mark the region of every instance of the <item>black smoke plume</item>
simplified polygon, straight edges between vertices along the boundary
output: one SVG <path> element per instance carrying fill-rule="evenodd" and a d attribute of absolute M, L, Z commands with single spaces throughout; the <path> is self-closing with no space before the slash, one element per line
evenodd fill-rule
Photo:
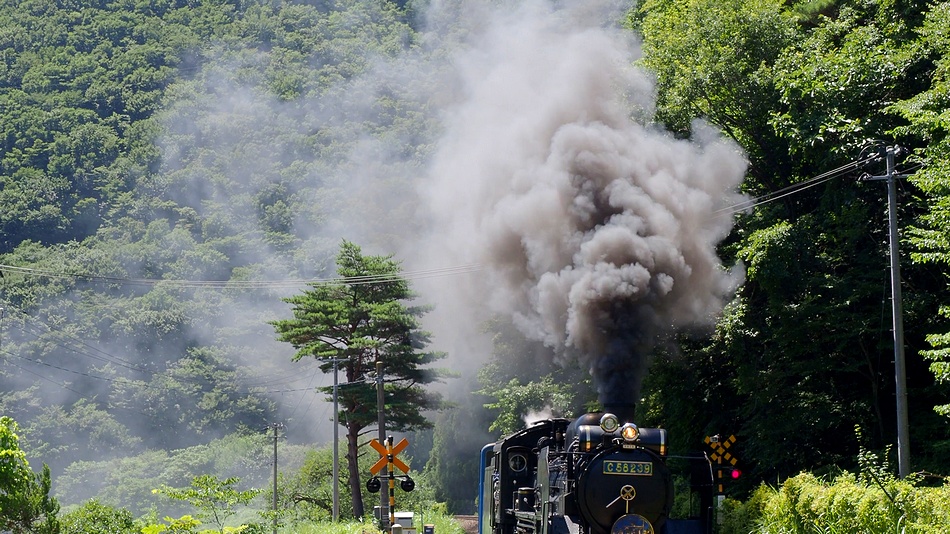
<path fill-rule="evenodd" d="M 717 244 L 729 234 L 733 220 L 716 212 L 741 200 L 737 190 L 747 165 L 738 147 L 699 122 L 690 140 L 678 140 L 652 125 L 653 89 L 648 75 L 634 67 L 638 52 L 630 32 L 603 23 L 605 12 L 587 3 L 581 8 L 559 8 L 545 2 L 530 2 L 484 15 L 483 25 L 469 36 L 470 48 L 455 57 L 460 98 L 446 116 L 446 130 L 432 164 L 426 194 L 439 230 L 431 239 L 439 255 L 479 263 L 485 271 L 465 302 L 487 304 L 488 312 L 508 316 L 528 338 L 544 342 L 560 360 L 577 359 L 590 369 L 604 403 L 636 401 L 651 350 L 661 336 L 682 327 L 712 323 L 741 278 L 741 271 L 724 268 L 716 253 Z"/>

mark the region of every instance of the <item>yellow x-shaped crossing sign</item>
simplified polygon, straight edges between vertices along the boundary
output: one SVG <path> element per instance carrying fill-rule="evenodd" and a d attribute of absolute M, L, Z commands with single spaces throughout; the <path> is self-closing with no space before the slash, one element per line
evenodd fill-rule
<path fill-rule="evenodd" d="M 714 437 L 707 436 L 704 441 L 714 450 L 710 457 L 714 462 L 719 463 L 723 460 L 734 466 L 737 464 L 737 458 L 727 451 L 736 441 L 736 437 L 734 435 L 730 435 L 727 439 L 719 441 L 718 436 Z"/>
<path fill-rule="evenodd" d="M 370 469 L 371 473 L 375 475 L 384 467 L 389 464 L 407 474 L 411 468 L 401 460 L 396 455 L 404 450 L 408 445 L 407 439 L 403 438 L 394 447 L 392 443 L 392 437 L 389 437 L 385 446 L 375 439 L 371 440 L 370 445 L 382 456 Z"/>

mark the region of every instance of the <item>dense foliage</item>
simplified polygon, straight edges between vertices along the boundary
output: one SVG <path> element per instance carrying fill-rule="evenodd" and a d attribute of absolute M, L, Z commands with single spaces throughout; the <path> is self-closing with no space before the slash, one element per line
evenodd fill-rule
<path fill-rule="evenodd" d="M 873 158 L 862 170 L 811 180 L 877 154 L 883 144 L 899 144 L 916 152 L 922 165 L 898 161 L 899 172 L 916 172 L 912 183 L 901 183 L 900 224 L 913 227 L 901 243 L 904 293 L 904 316 L 914 469 L 946 473 L 946 423 L 934 414 L 933 406 L 947 402 L 920 357 L 927 336 L 938 345 L 947 323 L 936 318 L 937 308 L 948 300 L 947 286 L 934 261 L 940 254 L 938 219 L 940 183 L 946 184 L 945 124 L 937 126 L 946 101 L 944 31 L 933 24 L 945 20 L 946 3 L 843 1 L 793 3 L 768 0 L 740 0 L 726 4 L 701 0 L 655 0 L 640 3 L 631 13 L 630 22 L 644 37 L 643 65 L 658 74 L 658 120 L 677 131 L 688 131 L 692 117 L 703 117 L 742 144 L 752 164 L 744 189 L 759 200 L 757 208 L 740 216 L 738 231 L 721 252 L 745 263 L 747 280 L 724 312 L 712 339 L 682 339 L 685 352 L 659 356 L 650 377 L 652 391 L 644 407 L 650 420 L 670 427 L 676 435 L 689 436 L 680 445 L 696 447 L 704 434 L 735 433 L 740 437 L 739 457 L 755 470 L 755 480 L 794 475 L 801 470 L 853 465 L 858 442 L 852 426 L 867 428 L 876 448 L 895 443 L 894 377 L 887 261 L 886 191 L 881 182 L 856 182 L 861 173 L 884 175 L 883 160 Z M 929 247 L 930 256 L 910 252 Z M 940 362 L 940 351 L 926 353 Z M 807 447 L 793 446 L 806 436 Z"/>
<path fill-rule="evenodd" d="M 67 513 L 62 516 L 62 534 L 137 534 L 141 531 L 137 526 L 132 513 L 126 509 L 122 509 L 100 503 L 98 500 L 93 499 L 86 502 L 80 507 Z"/>
<path fill-rule="evenodd" d="M 819 478 L 809 473 L 802 473 L 784 481 L 779 487 L 759 486 L 745 504 L 726 500 L 722 533 L 727 534 L 793 534 L 815 532 L 860 532 L 870 534 L 883 534 L 898 531 L 910 534 L 934 534 L 944 532 L 950 527 L 950 520 L 946 512 L 950 507 L 950 493 L 947 486 L 935 487 L 915 486 L 913 482 L 897 480 L 891 477 L 879 478 L 859 477 L 851 473 L 843 473 L 829 480 Z"/>
<path fill-rule="evenodd" d="M 656 75 L 656 123 L 684 137 L 690 135 L 697 118 L 716 126 L 742 146 L 751 164 L 743 187 L 753 208 L 737 207 L 737 229 L 719 250 L 727 263 L 737 262 L 745 268 L 746 280 L 722 314 L 714 332 L 682 332 L 656 350 L 639 409 L 640 423 L 668 427 L 675 451 L 702 450 L 704 436 L 736 434 L 748 491 L 759 481 L 792 476 L 804 469 L 828 472 L 855 466 L 858 439 L 853 426 L 865 427 L 875 449 L 896 443 L 894 351 L 891 329 L 886 190 L 881 182 L 858 180 L 864 175 L 883 175 L 886 171 L 881 153 L 885 145 L 903 145 L 913 156 L 898 160 L 898 171 L 912 176 L 900 183 L 899 205 L 905 338 L 911 422 L 912 469 L 947 474 L 946 408 L 947 348 L 946 220 L 947 168 L 947 2 L 832 0 L 821 2 L 788 2 L 780 0 L 646 0 L 629 10 L 627 22 L 643 39 L 640 65 Z M 482 393 L 496 399 L 496 428 L 507 431 L 540 402 L 564 415 L 562 381 L 521 376 L 518 353 L 527 366 L 539 362 L 537 353 L 523 349 L 513 354 L 501 346 L 484 377 Z"/>
<path fill-rule="evenodd" d="M 354 0 L 0 1 L 0 7 L 0 413 L 20 420 L 23 450 L 49 464 L 52 473 L 24 478 L 74 504 L 93 496 L 142 514 L 160 485 L 185 486 L 194 476 L 211 472 L 266 487 L 265 475 L 239 472 L 208 447 L 218 439 L 254 441 L 269 421 L 288 419 L 301 442 L 325 438 L 309 413 L 317 371 L 294 363 L 268 323 L 287 314 L 285 298 L 305 288 L 304 280 L 330 275 L 341 239 L 389 254 L 419 227 L 412 188 L 437 135 L 438 104 L 463 89 L 455 79 L 440 91 L 415 65 L 416 54 L 452 56 L 422 31 L 436 25 L 447 40 L 465 42 L 467 25 L 424 15 L 422 3 Z M 905 146 L 899 204 L 913 470 L 948 474 L 947 387 L 950 365 L 950 162 L 950 29 L 950 2 L 915 0 L 645 0 L 631 7 L 626 23 L 643 39 L 640 66 L 656 78 L 654 124 L 686 138 L 700 117 L 738 142 L 750 163 L 744 190 L 757 204 L 737 214 L 737 228 L 720 249 L 726 264 L 742 262 L 747 278 L 711 332 L 685 332 L 658 345 L 639 409 L 643 424 L 667 427 L 677 450 L 698 449 L 704 435 L 735 433 L 749 483 L 793 476 L 804 469 L 832 473 L 854 466 L 860 425 L 876 451 L 896 442 L 885 193 L 881 182 L 856 180 L 862 172 L 879 176 L 886 170 L 875 156 L 882 145 Z M 562 368 L 503 324 L 495 323 L 495 362 L 483 370 L 477 403 L 458 407 L 436 430 L 428 477 L 440 498 L 461 509 L 473 503 L 479 440 L 516 427 L 532 412 L 554 409 L 561 416 L 586 408 L 593 397 L 584 369 Z M 396 68 L 383 68 L 396 57 L 407 59 Z"/>

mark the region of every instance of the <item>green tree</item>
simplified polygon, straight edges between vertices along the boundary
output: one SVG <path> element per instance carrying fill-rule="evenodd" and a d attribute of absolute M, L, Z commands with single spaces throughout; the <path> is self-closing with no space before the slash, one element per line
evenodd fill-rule
<path fill-rule="evenodd" d="M 935 65 L 930 87 L 911 98 L 897 103 L 891 108 L 909 121 L 909 125 L 898 130 L 927 142 L 915 155 L 925 165 L 913 175 L 912 181 L 923 192 L 927 208 L 909 231 L 909 240 L 913 248 L 911 259 L 916 263 L 936 268 L 936 275 L 945 283 L 950 282 L 950 181 L 950 2 L 935 3 L 926 14 L 925 22 L 918 31 L 920 46 Z M 947 329 L 947 320 L 950 316 L 950 283 L 942 291 L 940 314 L 943 324 L 936 325 L 927 338 L 932 348 L 921 353 L 931 362 L 930 367 L 940 384 L 950 384 L 950 334 Z M 950 416 L 950 402 L 934 407 L 939 414 Z"/>
<path fill-rule="evenodd" d="M 487 431 L 494 415 L 484 406 L 488 398 L 476 395 L 471 402 L 460 403 L 447 409 L 439 415 L 433 433 L 433 443 L 429 459 L 425 467 L 428 482 L 432 487 L 436 501 L 446 503 L 447 511 L 452 514 L 474 514 L 477 501 L 477 490 L 479 478 L 479 459 L 475 451 L 479 451 L 484 445 L 493 441 L 495 437 Z M 474 378 L 470 378 L 471 384 L 461 386 L 466 391 L 479 389 Z"/>
<path fill-rule="evenodd" d="M 750 173 L 757 181 L 750 186 L 773 190 L 787 185 L 787 177 L 782 181 L 780 171 L 792 167 L 784 142 L 769 123 L 780 93 L 774 81 L 773 65 L 783 51 L 799 34 L 791 16 L 784 11 L 785 0 L 648 0 L 638 3 L 629 16 L 630 25 L 644 36 L 644 52 L 640 64 L 655 73 L 657 80 L 657 121 L 675 132 L 689 132 L 693 120 L 701 118 L 714 124 L 739 143 L 749 153 Z"/>
<path fill-rule="evenodd" d="M 51 480 L 49 468 L 44 464 L 42 473 L 38 475 L 33 473 L 28 464 L 25 453 L 19 446 L 18 424 L 12 419 L 3 415 L 0 419 L 0 530 L 20 534 L 32 533 L 39 534 L 58 534 L 61 526 L 56 516 L 60 508 L 56 498 L 50 496 Z"/>
<path fill-rule="evenodd" d="M 4 488 L 11 488 L 23 483 L 27 477 L 28 465 L 25 453 L 19 448 L 18 425 L 10 417 L 1 417 L 0 422 L 0 467 L 0 484 Z"/>
<path fill-rule="evenodd" d="M 164 486 L 153 491 L 173 499 L 190 503 L 199 511 L 199 517 L 212 523 L 217 526 L 220 532 L 225 532 L 225 522 L 238 511 L 234 508 L 239 505 L 246 506 L 263 490 L 252 489 L 248 490 L 239 490 L 234 487 L 239 483 L 238 477 L 232 477 L 222 480 L 213 475 L 199 475 L 192 480 L 191 487 L 180 489 Z"/>
<path fill-rule="evenodd" d="M 154 374 L 149 381 L 127 380 L 115 385 L 116 404 L 141 408 L 150 419 L 154 428 L 166 429 L 168 435 L 158 441 L 164 445 L 177 444 L 197 444 L 207 440 L 207 436 L 222 435 L 233 430 L 254 428 L 274 412 L 273 406 L 252 388 L 242 386 L 250 372 L 233 364 L 234 359 L 225 357 L 222 352 L 209 347 L 189 349 L 163 372 Z M 167 410 L 170 405 L 175 410 Z"/>
<path fill-rule="evenodd" d="M 320 369 L 327 374 L 334 369 L 334 361 L 338 361 L 347 384 L 337 390 L 340 409 L 337 420 L 345 421 L 349 485 L 354 517 L 364 516 L 360 474 L 358 469 L 359 439 L 366 428 L 377 423 L 377 399 L 374 375 L 378 363 L 382 365 L 385 384 L 385 422 L 387 431 L 404 431 L 431 427 L 423 415 L 424 411 L 441 408 L 441 396 L 423 387 L 444 375 L 440 370 L 423 367 L 445 357 L 442 353 L 423 350 L 430 342 L 430 334 L 420 329 L 418 320 L 428 309 L 407 304 L 413 297 L 408 282 L 399 276 L 400 266 L 391 256 L 364 256 L 357 245 L 344 240 L 337 258 L 339 282 L 312 284 L 303 294 L 283 299 L 293 305 L 293 319 L 273 321 L 279 340 L 291 343 L 297 350 L 293 359 L 314 358 L 321 363 Z M 321 388 L 326 393 L 331 393 L 333 388 Z"/>
<path fill-rule="evenodd" d="M 271 480 L 272 451 L 269 438 L 264 433 L 246 434 L 234 434 L 200 445 L 169 451 L 153 449 L 134 455 L 106 460 L 73 462 L 56 480 L 58 495 L 92 495 L 101 502 L 127 509 L 137 518 L 154 511 L 160 499 L 166 501 L 162 509 L 165 514 L 177 517 L 195 511 L 190 504 L 183 501 L 170 502 L 160 494 L 153 493 L 154 489 L 165 485 L 173 487 L 189 487 L 197 473 L 225 473 L 240 478 L 243 487 L 268 488 Z M 295 453 L 299 446 L 283 446 L 281 450 L 281 469 L 290 469 L 302 462 L 303 452 Z"/>
<path fill-rule="evenodd" d="M 542 415 L 550 417 L 572 417 L 587 411 L 597 397 L 588 371 L 576 365 L 564 366 L 555 362 L 552 351 L 541 343 L 529 340 L 509 322 L 493 320 L 486 327 L 493 333 L 492 360 L 478 371 L 478 379 L 481 389 L 477 392 L 486 399 L 484 406 L 494 417 L 488 428 L 496 437 L 514 432 L 524 427 L 526 420 Z"/>

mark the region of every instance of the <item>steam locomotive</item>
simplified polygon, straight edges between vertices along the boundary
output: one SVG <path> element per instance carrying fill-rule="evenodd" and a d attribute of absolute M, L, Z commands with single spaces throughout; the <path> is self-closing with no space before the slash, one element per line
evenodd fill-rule
<path fill-rule="evenodd" d="M 479 534 L 712 534 L 713 468 L 705 454 L 677 457 L 689 475 L 682 480 L 690 480 L 690 511 L 697 511 L 690 518 L 670 518 L 674 497 L 674 483 L 665 429 L 641 428 L 632 423 L 632 407 L 608 407 L 605 412 L 587 413 L 572 421 L 560 418 L 541 421 L 482 448 L 478 504 Z M 692 506 L 695 494 L 699 496 L 698 507 Z"/>

